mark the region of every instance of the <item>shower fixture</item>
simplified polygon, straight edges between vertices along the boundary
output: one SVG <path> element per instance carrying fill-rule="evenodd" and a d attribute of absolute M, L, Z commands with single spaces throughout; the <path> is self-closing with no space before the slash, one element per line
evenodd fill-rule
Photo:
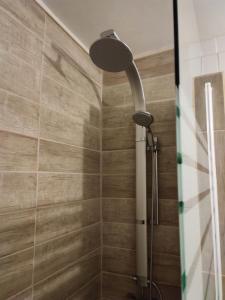
<path fill-rule="evenodd" d="M 159 299 L 163 299 L 156 283 L 152 281 L 152 257 L 153 235 L 153 222 L 158 225 L 158 205 L 156 209 L 156 218 L 154 218 L 154 209 L 151 209 L 151 213 L 150 232 L 151 236 L 149 242 L 148 235 L 148 218 L 146 172 L 146 148 L 152 151 L 154 174 L 152 174 L 152 183 L 155 185 L 152 188 L 152 202 L 151 207 L 153 208 L 154 204 L 158 198 L 157 175 L 157 159 L 158 143 L 157 138 L 153 136 L 150 126 L 153 121 L 153 117 L 150 113 L 146 112 L 146 105 L 142 82 L 131 51 L 127 45 L 119 39 L 118 35 L 112 30 L 108 30 L 101 33 L 100 38 L 91 45 L 89 53 L 91 58 L 95 65 L 104 70 L 110 72 L 118 72 L 125 71 L 129 81 L 135 106 L 135 113 L 132 118 L 136 124 L 136 270 L 135 279 L 140 288 L 139 291 L 138 299 L 143 300 L 152 300 L 152 286 L 154 287 L 159 296 Z M 150 258 L 148 255 L 148 249 L 150 249 Z M 147 140 L 146 138 L 147 131 Z"/>
<path fill-rule="evenodd" d="M 133 114 L 133 119 L 134 121 L 137 125 L 145 127 L 147 129 L 149 129 L 151 124 L 153 123 L 154 119 L 152 115 L 148 112 L 140 111 L 138 111 Z"/>

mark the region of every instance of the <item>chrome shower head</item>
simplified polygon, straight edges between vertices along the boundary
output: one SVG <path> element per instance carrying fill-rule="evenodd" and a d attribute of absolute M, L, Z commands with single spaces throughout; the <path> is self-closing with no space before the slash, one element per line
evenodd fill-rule
<path fill-rule="evenodd" d="M 102 69 L 106 71 L 113 72 L 118 72 L 125 71 L 130 66 L 133 61 L 133 56 L 131 51 L 127 45 L 121 41 L 113 30 L 107 30 L 101 34 L 101 38 L 96 41 L 91 45 L 89 53 L 91 58 L 95 65 Z"/>
<path fill-rule="evenodd" d="M 152 115 L 148 112 L 140 111 L 138 111 L 133 114 L 133 119 L 136 124 L 140 126 L 142 126 L 148 129 L 153 122 L 154 120 Z"/>

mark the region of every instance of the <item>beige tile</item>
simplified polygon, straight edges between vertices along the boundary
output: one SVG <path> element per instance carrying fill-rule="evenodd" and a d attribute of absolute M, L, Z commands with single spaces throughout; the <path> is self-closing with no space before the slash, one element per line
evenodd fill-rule
<path fill-rule="evenodd" d="M 135 281 L 131 278 L 114 274 L 107 273 L 103 273 L 103 277 L 102 290 L 104 299 L 109 300 L 127 300 L 132 298 L 136 299 L 135 298 L 137 294 L 137 286 Z"/>
<path fill-rule="evenodd" d="M 172 286 L 176 286 L 179 287 L 180 285 L 181 278 L 180 269 L 180 260 L 179 256 L 170 255 L 166 254 L 155 254 L 153 257 L 153 279 L 160 283 L 160 284 L 164 284 Z"/>
<path fill-rule="evenodd" d="M 45 13 L 35 1 L 25 0 L 16 0 L 18 1 L 10 0 L 1 0 L 0 5 L 0 6 L 4 8 L 9 12 L 28 28 L 34 32 L 36 34 L 41 37 L 43 37 L 44 33 Z"/>
<path fill-rule="evenodd" d="M 10 300 L 32 300 L 32 288 L 29 288 L 24 291 L 20 293 L 15 295 L 16 296 L 10 297 Z"/>
<path fill-rule="evenodd" d="M 158 123 L 168 123 L 175 122 L 176 118 L 176 111 L 175 100 L 165 100 L 167 101 L 162 101 L 150 103 L 147 103 L 147 111 L 148 111 L 152 114 L 154 118 L 154 123 L 156 127 Z"/>
<path fill-rule="evenodd" d="M 46 174 L 40 173 L 38 176 L 39 180 L 38 201 L 38 206 L 42 205 L 51 204 L 62 202 L 67 202 L 79 200 L 95 198 L 99 198 L 100 194 L 100 177 L 96 175 L 71 174 Z"/>
<path fill-rule="evenodd" d="M 39 72 L 27 64 L 20 61 L 16 57 L 11 55 L 8 53 L 1 51 L 0 54 L 0 88 L 14 93 L 20 96 L 25 97 L 33 101 L 38 102 L 39 100 L 40 83 Z"/>
<path fill-rule="evenodd" d="M 175 146 L 176 144 L 176 130 L 175 113 L 174 115 L 174 120 L 169 122 L 161 122 L 153 123 L 151 126 L 154 135 L 158 137 L 160 147 L 169 146 Z M 173 112 L 172 113 L 173 115 Z"/>
<path fill-rule="evenodd" d="M 80 289 L 74 295 L 69 297 L 68 299 L 71 300 L 100 300 L 101 288 L 100 276 L 96 276 L 98 277 L 94 279 L 86 285 Z"/>
<path fill-rule="evenodd" d="M 27 173 L 0 173 L 0 212 L 2 213 L 7 212 L 11 210 L 29 208 L 35 206 L 36 196 L 36 175 Z"/>
<path fill-rule="evenodd" d="M 135 249 L 135 224 L 117 223 L 104 223 L 103 230 L 103 243 L 105 246 L 109 246 L 122 248 L 131 249 Z"/>
<path fill-rule="evenodd" d="M 102 193 L 103 197 L 120 198 L 134 198 L 135 196 L 135 175 L 104 175 L 102 179 Z"/>
<path fill-rule="evenodd" d="M 0 9 L 0 49 L 7 52 L 11 53 L 21 59 L 25 62 L 36 68 L 40 70 L 42 46 L 42 42 L 39 38 L 34 35 L 27 29 L 18 22 L 10 15 L 4 11 L 5 10 Z M 11 1 L 0 1 L 0 7 L 3 6 L 7 7 L 7 10 L 13 10 L 18 5 L 13 5 Z"/>
<path fill-rule="evenodd" d="M 134 108 L 133 105 L 125 105 L 127 106 L 103 107 L 103 128 L 109 128 L 124 127 L 133 126 L 134 122 L 133 121 L 132 116 L 134 112 Z M 176 115 L 175 114 L 175 100 L 171 100 L 161 101 L 157 102 L 147 103 L 146 110 L 150 112 L 154 117 L 154 123 L 156 127 L 158 123 L 162 123 L 175 122 Z"/>
<path fill-rule="evenodd" d="M 159 172 L 172 172 L 176 173 L 177 171 L 177 167 L 176 158 L 177 150 L 175 146 L 170 146 L 172 147 L 161 147 L 159 152 L 158 159 L 158 168 Z"/>
<path fill-rule="evenodd" d="M 43 77 L 42 88 L 42 93 L 41 102 L 43 106 L 48 108 L 56 112 L 61 113 L 78 121 L 81 123 L 82 121 L 88 124 L 96 127 L 100 127 L 100 109 L 93 105 L 87 102 L 84 97 L 83 97 L 75 91 L 73 92 L 59 84 L 47 77 Z"/>
<path fill-rule="evenodd" d="M 214 129 L 217 130 L 225 129 L 225 117 L 224 110 L 225 106 L 224 101 L 224 92 L 223 73 L 216 73 L 214 74 L 198 77 L 195 80 L 195 105 L 196 119 L 201 131 L 202 130 L 206 130 L 206 123 L 207 119 L 206 117 L 205 94 L 205 83 L 210 82 L 212 85 L 213 108 L 214 122 Z"/>
<path fill-rule="evenodd" d="M 62 49 L 60 45 L 54 44 L 45 47 L 44 60 L 44 75 L 45 75 L 57 81 L 64 86 L 70 89 L 84 97 L 90 104 L 95 106 L 99 108 L 101 104 L 101 91 L 100 87 L 93 82 L 84 72 L 80 65 L 76 62 L 72 56 Z M 61 43 L 62 46 L 62 40 Z"/>
<path fill-rule="evenodd" d="M 160 147 L 158 153 L 158 171 L 163 173 L 166 172 L 176 173 L 177 172 L 176 153 L 176 148 L 175 146 L 171 146 L 169 147 Z M 152 174 L 152 154 L 150 150 L 148 153 L 147 151 L 147 170 L 148 174 Z"/>
<path fill-rule="evenodd" d="M 136 267 L 135 265 L 136 259 L 135 251 L 127 249 L 122 249 L 106 247 L 103 247 L 103 271 L 128 275 L 134 276 L 135 275 Z"/>
<path fill-rule="evenodd" d="M 135 174 L 135 150 L 120 150 L 118 151 L 103 151 L 102 154 L 102 163 L 103 165 L 102 170 L 103 174 Z"/>
<path fill-rule="evenodd" d="M 136 202 L 136 199 L 132 198 L 103 198 L 102 201 L 102 208 L 103 220 L 106 222 L 131 223 L 135 223 Z"/>
<path fill-rule="evenodd" d="M 154 235 L 153 251 L 156 253 L 161 253 L 168 254 L 179 255 L 179 228 L 175 226 L 161 225 L 160 223 L 160 225 L 154 227 Z"/>
<path fill-rule="evenodd" d="M 52 111 L 44 107 L 41 107 L 40 116 L 41 121 L 40 122 L 41 138 L 53 140 L 81 147 L 90 148 L 90 149 L 99 150 L 100 146 L 100 130 L 95 127 L 89 125 L 84 122 L 78 122 L 77 120 L 70 117 L 54 111 Z"/>
<path fill-rule="evenodd" d="M 174 74 L 167 74 L 169 75 L 159 76 L 160 77 L 147 78 L 142 81 L 145 95 L 146 103 L 159 100 L 174 99 L 176 98 L 175 87 L 175 79 Z M 132 95 L 127 93 L 125 97 L 125 104 L 133 104 L 134 102 Z M 120 88 L 120 86 L 115 84 L 114 88 Z"/>
<path fill-rule="evenodd" d="M 145 79 L 143 80 L 143 84 L 146 100 L 146 102 L 150 102 L 156 100 L 170 99 L 174 99 L 176 98 L 175 87 L 175 79 L 174 74 L 170 74 L 160 77 L 151 78 Z"/>
<path fill-rule="evenodd" d="M 109 128 L 124 127 L 133 126 L 134 122 L 133 121 L 132 116 L 134 112 L 134 107 L 130 105 L 126 105 L 128 106 L 117 106 L 113 107 L 103 106 L 102 112 L 102 116 L 103 128 Z"/>
<path fill-rule="evenodd" d="M 125 84 L 121 84 L 110 86 L 103 86 L 103 90 L 102 101 L 104 106 L 113 106 L 124 105 L 126 100 L 126 98 L 131 97 L 131 89 L 129 83 L 123 83 Z"/>
<path fill-rule="evenodd" d="M 52 299 L 56 300 L 60 300 L 65 299 L 75 293 L 75 291 L 81 287 L 94 277 L 100 272 L 100 255 L 96 253 L 96 254 L 86 258 L 76 264 L 72 265 L 67 268 L 60 271 L 58 273 L 34 286 L 34 298 L 35 300 L 39 299 L 46 300 Z"/>
<path fill-rule="evenodd" d="M 159 198 L 164 199 L 177 199 L 177 174 L 175 173 L 159 173 L 158 177 L 159 183 Z M 147 193 L 150 197 L 151 193 L 151 180 L 147 180 Z"/>
<path fill-rule="evenodd" d="M 164 51 L 151 55 L 141 58 L 136 61 L 138 67 L 141 71 L 141 77 L 144 78 L 155 77 L 175 72 L 174 71 L 174 53 L 173 49 Z"/>
<path fill-rule="evenodd" d="M 88 76 L 94 79 L 100 86 L 102 83 L 102 74 L 101 70 L 94 65 L 91 60 L 88 54 L 77 44 L 72 40 L 70 36 L 68 36 L 62 28 L 58 25 L 49 17 L 47 17 L 46 20 L 46 35 L 47 41 L 48 41 L 54 45 L 56 45 L 61 48 L 72 58 L 71 63 L 75 65 L 84 75 L 86 77 Z"/>
<path fill-rule="evenodd" d="M 10 214 L 1 215 L 0 234 L 0 242 L 1 246 L 0 251 L 0 257 L 11 254 L 14 252 L 28 248 L 33 246 L 34 238 L 34 230 L 35 216 L 33 210 L 27 210 L 25 211 L 12 213 Z"/>
<path fill-rule="evenodd" d="M 118 128 L 113 128 L 103 129 L 102 132 L 102 144 L 103 150 L 114 150 L 127 149 L 131 149 L 135 148 L 135 127 L 131 126 L 130 127 Z"/>
<path fill-rule="evenodd" d="M 181 289 L 180 287 L 176 287 L 167 285 L 159 285 L 159 287 L 163 296 L 163 299 L 166 300 L 180 300 L 182 299 L 181 294 Z M 153 296 L 157 296 L 156 292 L 153 289 Z"/>
<path fill-rule="evenodd" d="M 42 280 L 47 277 L 59 270 L 76 261 L 82 256 L 87 254 L 95 249 L 100 247 L 100 226 L 101 225 L 97 224 L 81 231 L 78 231 L 40 245 L 36 247 L 35 252 L 35 282 Z"/>
<path fill-rule="evenodd" d="M 78 172 L 95 173 L 99 173 L 99 162 L 100 156 L 99 152 L 87 150 L 88 149 L 83 149 L 67 145 L 51 142 L 40 140 L 40 159 L 39 170 L 42 171 L 68 172 Z"/>
<path fill-rule="evenodd" d="M 1 289 L 0 298 L 2 300 L 4 300 L 11 296 L 12 296 L 30 286 L 32 281 L 32 267 L 33 253 L 33 249 L 29 249 L 12 255 L 5 258 L 0 259 L 0 291 Z"/>
<path fill-rule="evenodd" d="M 167 74 L 174 73 L 174 52 L 171 48 L 171 50 L 169 50 L 158 53 L 141 58 L 137 60 L 136 61 L 137 66 L 141 75 L 142 79 L 151 77 L 155 77 Z M 127 81 L 127 76 L 125 72 L 113 73 L 108 72 L 104 72 L 104 84 L 107 85 L 112 85 L 119 84 L 123 83 Z"/>
<path fill-rule="evenodd" d="M 0 129 L 3 130 L 11 131 L 31 136 L 36 137 L 38 136 L 39 128 L 38 122 L 39 114 L 39 107 L 35 104 L 27 101 L 23 98 L 12 95 L 8 95 L 4 92 L 0 90 Z"/>
<path fill-rule="evenodd" d="M 160 224 L 165 225 L 174 225 L 178 226 L 178 200 L 174 199 L 159 199 L 159 216 Z"/>
<path fill-rule="evenodd" d="M 93 200 L 77 201 L 74 203 L 62 204 L 43 208 L 39 208 L 37 212 L 36 227 L 36 242 L 39 243 L 46 241 L 50 239 L 81 228 L 94 223 L 99 222 L 100 218 L 100 203 L 98 198 Z"/>
<path fill-rule="evenodd" d="M 103 128 L 102 135 L 102 142 L 103 150 L 114 150 L 127 149 L 131 149 L 135 148 L 135 126 L 128 126 L 130 127 L 112 128 L 106 128 L 108 129 Z M 160 147 L 169 146 L 176 146 L 176 132 L 175 115 L 174 117 L 174 122 L 163 122 L 153 123 L 152 126 L 153 133 L 158 137 Z"/>
<path fill-rule="evenodd" d="M 160 198 L 177 199 L 177 174 L 175 173 L 160 173 L 159 176 L 159 196 Z"/>
<path fill-rule="evenodd" d="M 1 142 L 0 149 L 0 169 L 3 170 L 14 171 L 12 170 L 21 171 L 36 171 L 37 167 L 37 140 L 23 136 L 18 135 L 7 132 L 0 131 L 0 138 Z"/>

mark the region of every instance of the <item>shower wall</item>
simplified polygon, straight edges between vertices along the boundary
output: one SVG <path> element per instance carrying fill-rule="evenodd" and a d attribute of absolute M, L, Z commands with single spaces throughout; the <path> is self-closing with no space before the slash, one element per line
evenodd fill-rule
<path fill-rule="evenodd" d="M 0 173 L 0 299 L 60 299 L 97 299 L 100 294 L 100 146 L 101 94 L 101 73 L 91 63 L 87 54 L 32 0 L 0 0 Z"/>
<path fill-rule="evenodd" d="M 135 273 L 135 129 L 132 119 L 134 108 L 129 85 L 125 73 L 105 73 L 103 89 L 103 109 L 102 114 L 103 122 L 102 145 L 102 188 L 103 232 L 103 300 L 131 299 L 131 296 L 136 294 L 136 285 L 132 278 Z M 154 256 L 153 279 L 159 283 L 166 300 L 180 299 L 180 269 L 178 223 L 176 164 L 176 139 L 175 116 L 175 94 L 173 50 L 155 54 L 136 61 L 140 71 L 146 96 L 147 108 L 154 116 L 153 132 L 158 136 L 160 145 L 159 162 L 159 213 L 160 225 L 155 227 L 154 240 Z M 148 153 L 148 180 L 148 195 L 149 201 L 151 196 L 151 153 Z"/>

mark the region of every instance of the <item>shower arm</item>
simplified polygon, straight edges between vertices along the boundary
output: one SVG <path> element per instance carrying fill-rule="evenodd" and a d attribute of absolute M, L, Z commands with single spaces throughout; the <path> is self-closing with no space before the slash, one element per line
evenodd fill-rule
<path fill-rule="evenodd" d="M 148 240 L 147 235 L 148 231 L 147 216 L 147 193 L 146 170 L 146 128 L 138 125 L 136 125 L 136 279 L 139 285 L 143 288 L 147 287 L 149 283 L 148 278 Z M 135 111 L 146 111 L 145 97 L 141 80 L 138 70 L 134 62 L 126 69 L 126 73 L 129 81 L 135 106 Z"/>
<path fill-rule="evenodd" d="M 135 106 L 135 111 L 146 111 L 145 97 L 141 80 L 137 67 L 134 61 L 133 61 L 126 71 L 127 76 L 129 81 L 132 92 L 132 94 Z"/>

